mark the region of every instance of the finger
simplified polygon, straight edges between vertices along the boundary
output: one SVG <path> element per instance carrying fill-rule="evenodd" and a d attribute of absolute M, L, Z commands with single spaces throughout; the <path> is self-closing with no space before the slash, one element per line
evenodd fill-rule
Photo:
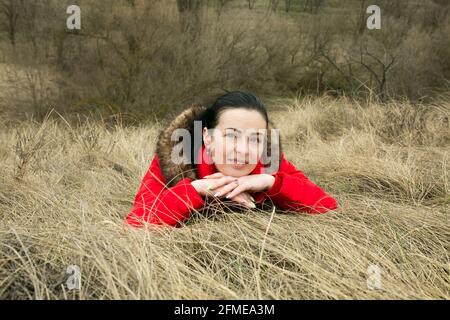
<path fill-rule="evenodd" d="M 211 194 L 213 195 L 217 194 L 217 193 L 222 191 L 227 185 L 219 187 L 213 189 L 212 191 L 211 189 Z"/>
<path fill-rule="evenodd" d="M 237 180 L 234 181 L 226 185 L 224 185 L 221 189 L 216 192 L 214 196 L 216 197 L 220 197 L 225 195 L 232 191 L 233 190 L 239 185 Z"/>
<path fill-rule="evenodd" d="M 217 180 L 217 182 L 213 184 L 213 188 L 211 189 L 217 189 L 219 187 L 223 186 L 232 182 L 238 179 L 229 176 L 225 176 Z"/>
<path fill-rule="evenodd" d="M 235 197 L 234 197 L 231 199 L 232 201 L 248 207 L 249 207 L 249 203 L 244 199 L 239 196 Z"/>
<path fill-rule="evenodd" d="M 251 201 L 249 197 L 247 192 L 243 192 L 238 195 L 232 198 L 236 199 L 237 198 L 242 199 L 247 201 Z"/>
<path fill-rule="evenodd" d="M 251 202 L 255 202 L 253 198 L 246 192 L 245 192 L 241 193 L 241 194 L 244 198 L 246 201 Z"/>
<path fill-rule="evenodd" d="M 244 185 L 240 185 L 237 187 L 226 196 L 226 198 L 231 198 L 245 191 L 246 191 L 246 186 Z"/>
<path fill-rule="evenodd" d="M 209 191 L 215 190 L 226 183 L 224 180 L 225 177 L 223 177 L 218 179 L 219 178 L 214 179 L 214 181 L 211 177 L 211 183 L 207 186 L 206 190 Z"/>
<path fill-rule="evenodd" d="M 248 208 L 254 208 L 256 207 L 255 204 L 250 201 L 247 200 L 242 197 L 242 194 L 241 194 L 237 196 L 232 198 L 231 200 L 232 200 L 245 206 Z"/>

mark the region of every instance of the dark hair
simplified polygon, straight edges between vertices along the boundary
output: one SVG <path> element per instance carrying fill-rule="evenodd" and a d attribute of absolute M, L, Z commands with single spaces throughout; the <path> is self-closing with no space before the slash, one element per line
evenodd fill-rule
<path fill-rule="evenodd" d="M 225 110 L 239 108 L 244 108 L 250 110 L 254 110 L 260 113 L 268 125 L 268 116 L 266 108 L 263 102 L 259 98 L 252 94 L 248 92 L 244 91 L 233 91 L 225 94 L 216 99 L 200 116 L 200 120 L 202 121 L 202 127 L 213 128 L 217 126 L 220 116 Z"/>
<path fill-rule="evenodd" d="M 220 115 L 225 111 L 231 109 L 244 108 L 248 110 L 254 110 L 262 115 L 266 122 L 266 128 L 268 128 L 269 120 L 267 110 L 264 104 L 258 97 L 247 91 L 232 91 L 220 96 L 202 112 L 194 121 L 202 121 L 202 129 L 205 127 L 209 129 L 215 128 L 218 123 Z M 193 163 L 196 163 L 198 150 L 203 144 L 203 136 L 202 139 L 202 144 L 195 146 L 193 142 L 191 146 L 194 151 L 191 156 Z M 193 132 L 193 128 L 191 128 L 191 132 Z"/>

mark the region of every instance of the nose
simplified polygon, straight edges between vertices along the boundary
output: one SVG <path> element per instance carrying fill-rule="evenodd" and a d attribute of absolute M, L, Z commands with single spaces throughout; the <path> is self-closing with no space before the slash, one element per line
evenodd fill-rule
<path fill-rule="evenodd" d="M 237 138 L 237 140 L 235 144 L 235 148 L 236 154 L 242 157 L 243 156 L 247 156 L 248 152 L 249 152 L 248 149 L 247 137 L 245 137 L 244 135 L 239 138 Z"/>

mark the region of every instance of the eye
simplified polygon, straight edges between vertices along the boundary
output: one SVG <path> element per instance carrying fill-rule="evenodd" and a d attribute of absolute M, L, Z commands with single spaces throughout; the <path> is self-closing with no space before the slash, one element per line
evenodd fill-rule
<path fill-rule="evenodd" d="M 225 137 L 230 138 L 236 138 L 237 136 L 235 132 L 227 132 L 225 135 Z"/>
<path fill-rule="evenodd" d="M 259 136 L 251 136 L 249 139 L 250 143 L 259 143 L 260 141 L 260 140 Z"/>

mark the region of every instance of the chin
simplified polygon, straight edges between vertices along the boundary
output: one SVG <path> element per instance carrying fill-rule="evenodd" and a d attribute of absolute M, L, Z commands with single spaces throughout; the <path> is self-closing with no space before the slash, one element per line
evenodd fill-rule
<path fill-rule="evenodd" d="M 254 170 L 255 166 L 251 165 L 248 165 L 240 169 L 236 169 L 230 166 L 224 166 L 217 169 L 225 175 L 234 177 L 238 178 L 239 177 L 248 175 Z"/>

